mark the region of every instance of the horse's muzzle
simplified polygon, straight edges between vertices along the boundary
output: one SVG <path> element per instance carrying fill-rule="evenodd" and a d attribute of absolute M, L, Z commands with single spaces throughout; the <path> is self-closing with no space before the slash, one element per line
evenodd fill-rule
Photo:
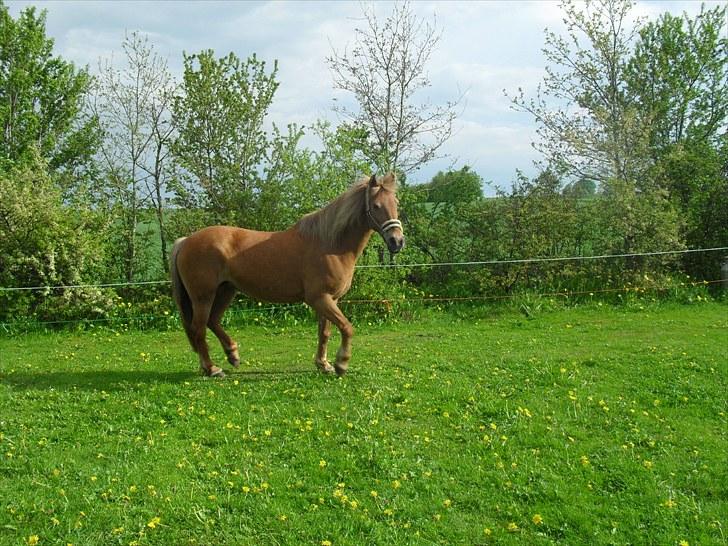
<path fill-rule="evenodd" d="M 391 254 L 395 254 L 399 252 L 404 248 L 405 244 L 405 239 L 403 235 L 391 235 L 386 238 L 386 242 L 388 249 Z"/>

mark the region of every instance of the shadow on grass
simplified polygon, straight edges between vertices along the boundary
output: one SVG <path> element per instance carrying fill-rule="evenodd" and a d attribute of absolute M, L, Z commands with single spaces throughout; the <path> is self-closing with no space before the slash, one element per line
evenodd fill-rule
<path fill-rule="evenodd" d="M 88 370 L 72 372 L 64 371 L 41 373 L 16 372 L 2 377 L 0 381 L 14 389 L 23 390 L 45 390 L 49 389 L 66 390 L 82 389 L 112 392 L 120 390 L 132 390 L 148 386 L 152 384 L 176 384 L 193 380 L 199 376 L 193 372 L 167 371 L 122 371 Z"/>
<path fill-rule="evenodd" d="M 249 369 L 233 371 L 226 370 L 227 374 L 226 378 L 205 378 L 196 371 L 115 371 L 93 370 L 70 372 L 64 371 L 37 373 L 17 372 L 7 375 L 0 376 L 0 382 L 18 390 L 73 390 L 77 389 L 109 392 L 147 388 L 151 385 L 173 385 L 189 382 L 205 381 L 210 382 L 231 382 L 236 379 L 243 383 L 269 381 L 297 376 L 312 376 L 319 375 L 315 369 L 273 369 L 267 370 Z"/>

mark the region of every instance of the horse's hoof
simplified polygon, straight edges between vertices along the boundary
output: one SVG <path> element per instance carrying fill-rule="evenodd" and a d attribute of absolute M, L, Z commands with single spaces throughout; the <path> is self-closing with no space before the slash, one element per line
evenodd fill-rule
<path fill-rule="evenodd" d="M 335 369 L 336 374 L 338 377 L 342 377 L 347 373 L 348 369 L 349 368 L 344 368 L 336 366 Z"/>
<path fill-rule="evenodd" d="M 332 366 L 327 362 L 325 363 L 316 363 L 317 367 L 321 373 L 328 375 L 333 374 L 335 371 L 334 367 Z"/>
<path fill-rule="evenodd" d="M 238 359 L 232 359 L 228 358 L 228 362 L 236 369 L 238 369 L 240 366 L 240 360 Z"/>
<path fill-rule="evenodd" d="M 226 375 L 222 369 L 216 369 L 218 370 L 211 371 L 208 376 L 208 377 L 213 378 L 224 378 Z"/>

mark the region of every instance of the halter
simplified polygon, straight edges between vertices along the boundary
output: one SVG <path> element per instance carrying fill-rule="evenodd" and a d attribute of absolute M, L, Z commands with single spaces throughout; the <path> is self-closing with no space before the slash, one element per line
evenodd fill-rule
<path fill-rule="evenodd" d="M 390 219 L 381 224 L 375 219 L 371 211 L 370 196 L 370 189 L 368 185 L 365 190 L 365 207 L 367 216 L 374 229 L 384 237 L 387 231 L 398 228 L 403 231 L 402 223 L 397 219 Z"/>

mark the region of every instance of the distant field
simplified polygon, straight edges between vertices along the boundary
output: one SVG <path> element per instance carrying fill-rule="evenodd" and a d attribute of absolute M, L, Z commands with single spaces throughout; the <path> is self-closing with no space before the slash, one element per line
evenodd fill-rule
<path fill-rule="evenodd" d="M 515 314 L 465 322 L 440 313 L 418 322 L 378 326 L 358 324 L 350 375 L 343 379 L 319 376 L 314 370 L 315 326 L 234 328 L 244 364 L 224 380 L 203 380 L 182 332 L 104 332 L 39 334 L 0 339 L 0 544 L 333 544 L 681 544 L 725 544 L 728 524 L 728 307 L 717 303 L 688 306 L 667 306 L 629 312 L 612 308 L 580 308 L 540 314 L 529 320 Z M 216 343 L 214 355 L 221 362 L 221 351 Z"/>

